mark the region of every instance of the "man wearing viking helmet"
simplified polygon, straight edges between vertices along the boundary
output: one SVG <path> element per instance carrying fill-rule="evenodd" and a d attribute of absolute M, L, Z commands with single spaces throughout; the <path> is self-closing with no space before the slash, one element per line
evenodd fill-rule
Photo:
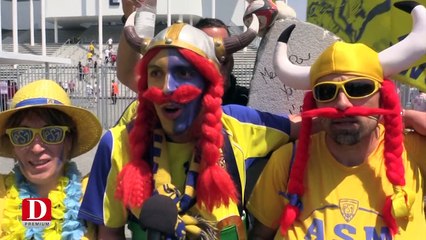
<path fill-rule="evenodd" d="M 189 237 L 200 239 L 245 239 L 244 212 L 245 169 L 255 160 L 263 158 L 288 141 L 295 128 L 286 116 L 279 116 L 236 105 L 232 105 L 222 108 L 223 78 L 220 72 L 220 61 L 227 54 L 231 54 L 246 46 L 257 35 L 258 21 L 254 15 L 251 25 L 243 35 L 213 39 L 202 31 L 186 24 L 177 23 L 164 30 L 151 40 L 138 38 L 132 25 L 126 26 L 126 37 L 130 44 L 145 54 L 137 66 L 139 103 L 136 119 L 127 125 L 119 125 L 109 130 L 101 139 L 92 168 L 89 183 L 79 216 L 98 225 L 98 237 L 119 239 L 124 237 L 123 229 L 127 221 L 135 239 L 145 239 L 157 234 L 174 239 Z"/>
<path fill-rule="evenodd" d="M 274 59 L 275 70 L 284 84 L 297 89 L 309 90 L 304 97 L 301 132 L 295 149 L 293 144 L 284 145 L 273 154 L 259 179 L 247 206 L 257 220 L 252 236 L 263 239 L 320 239 L 424 239 L 426 235 L 426 222 L 423 207 L 424 183 L 422 174 L 426 174 L 426 162 L 424 158 L 426 151 L 426 137 L 414 132 L 404 135 L 401 107 L 394 83 L 387 78 L 406 69 L 412 64 L 426 54 L 426 8 L 411 1 L 395 3 L 395 6 L 412 14 L 414 22 L 412 32 L 401 42 L 378 53 L 363 44 L 350 44 L 342 42 L 335 42 L 322 53 L 311 67 L 293 65 L 287 59 L 287 42 L 294 25 L 285 30 L 279 38 Z M 323 131 L 309 135 L 313 117 L 319 118 Z M 404 114 L 413 114 L 407 110 Z"/>

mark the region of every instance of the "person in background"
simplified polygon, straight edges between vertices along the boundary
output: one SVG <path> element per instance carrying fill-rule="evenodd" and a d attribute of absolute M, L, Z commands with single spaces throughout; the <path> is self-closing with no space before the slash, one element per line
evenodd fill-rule
<path fill-rule="evenodd" d="M 93 56 L 95 53 L 95 48 L 94 43 L 95 42 L 91 41 L 88 48 L 88 52 L 92 54 Z"/>
<path fill-rule="evenodd" d="M 2 111 L 7 110 L 8 92 L 8 81 L 4 80 L 1 80 L 0 83 L 0 111 Z"/>
<path fill-rule="evenodd" d="M 86 89 L 85 90 L 87 98 L 88 96 L 89 101 L 94 98 L 96 98 L 94 87 L 90 84 L 90 83 L 89 81 L 86 85 Z"/>
<path fill-rule="evenodd" d="M 88 64 L 92 64 L 93 60 L 93 56 L 94 54 L 93 53 L 89 51 L 89 53 L 88 51 L 86 55 L 87 61 Z"/>
<path fill-rule="evenodd" d="M 11 80 L 11 81 L 8 82 L 8 101 L 12 99 L 16 93 L 18 89 L 16 81 Z"/>
<path fill-rule="evenodd" d="M 111 51 L 110 54 L 110 60 L 111 66 L 115 66 L 116 60 L 117 60 L 117 56 L 115 52 L 113 51 Z"/>
<path fill-rule="evenodd" d="M 14 159 L 15 165 L 11 173 L 4 175 L 0 175 L 0 239 L 95 239 L 93 227 L 77 217 L 82 197 L 87 183 L 87 176 L 82 176 L 77 167 L 76 163 L 70 160 L 92 149 L 98 142 L 102 132 L 101 125 L 97 119 L 90 111 L 71 105 L 71 101 L 63 89 L 56 82 L 49 80 L 38 80 L 26 85 L 16 92 L 12 100 L 11 109 L 0 113 L 0 156 Z M 48 228 L 41 228 L 25 227 L 21 221 L 22 216 L 21 206 L 22 200 L 28 198 L 50 198 L 52 206 L 52 219 Z"/>
<path fill-rule="evenodd" d="M 119 91 L 118 87 L 118 83 L 114 80 L 112 80 L 111 89 L 111 94 L 112 104 L 116 104 L 117 100 L 117 96 Z"/>
<path fill-rule="evenodd" d="M 83 68 L 81 61 L 79 61 L 77 67 L 79 76 L 79 80 L 82 81 L 84 79 Z"/>
<path fill-rule="evenodd" d="M 69 86 L 70 95 L 73 95 L 75 91 L 75 81 L 71 79 L 68 84 Z"/>
<path fill-rule="evenodd" d="M 255 239 L 419 239 L 426 237 L 426 222 L 424 208 L 424 177 L 426 173 L 426 135 L 425 128 L 414 128 L 415 132 L 404 134 L 403 117 L 407 125 L 414 125 L 410 120 L 424 121 L 426 113 L 409 110 L 402 110 L 395 85 L 388 77 L 403 71 L 424 55 L 426 51 L 424 39 L 426 32 L 426 8 L 412 1 L 402 1 L 394 5 L 399 8 L 412 13 L 414 21 L 412 32 L 400 42 L 378 53 L 361 43 L 335 42 L 318 57 L 312 66 L 298 66 L 291 63 L 287 56 L 287 42 L 293 29 L 294 25 L 285 30 L 278 39 L 274 60 L 275 70 L 279 78 L 288 86 L 297 89 L 309 90 L 304 97 L 302 117 L 302 126 L 297 144 L 286 144 L 272 155 L 260 177 L 247 205 L 250 212 L 257 220 L 250 235 Z M 317 118 L 321 124 L 323 131 L 310 136 L 313 117 Z"/>
<path fill-rule="evenodd" d="M 68 93 L 69 87 L 69 83 L 66 81 L 64 81 L 62 85 L 63 88 L 66 93 Z"/>
<path fill-rule="evenodd" d="M 248 102 L 249 89 L 245 87 L 237 85 L 237 81 L 236 77 L 232 73 L 234 63 L 234 59 L 232 54 L 226 56 L 224 61 L 221 62 L 221 72 L 224 77 L 224 88 L 225 92 L 223 96 L 223 100 L 222 104 L 236 104 L 246 106 Z M 227 26 L 221 20 L 213 18 L 204 18 L 199 21 L 193 26 L 203 31 L 213 38 L 220 37 L 225 38 L 231 35 Z"/>
<path fill-rule="evenodd" d="M 89 80 L 90 76 L 90 68 L 88 63 L 84 66 L 83 67 L 83 72 L 84 78 L 86 81 Z"/>
<path fill-rule="evenodd" d="M 107 40 L 107 45 L 109 50 L 110 48 L 110 51 L 113 47 L 113 40 L 114 39 L 110 38 Z"/>
<path fill-rule="evenodd" d="M 110 61 L 110 57 L 111 49 L 107 48 L 104 50 L 104 64 L 107 65 Z"/>
<path fill-rule="evenodd" d="M 16 82 L 12 80 L 3 80 L 1 81 L 0 82 L 0 111 L 4 111 L 8 109 L 9 108 L 10 100 L 12 99 L 18 88 Z"/>
<path fill-rule="evenodd" d="M 98 76 L 98 67 L 99 69 L 98 65 L 98 61 L 96 61 L 98 60 L 94 61 L 93 66 L 93 71 L 91 77 L 92 78 L 97 78 Z"/>

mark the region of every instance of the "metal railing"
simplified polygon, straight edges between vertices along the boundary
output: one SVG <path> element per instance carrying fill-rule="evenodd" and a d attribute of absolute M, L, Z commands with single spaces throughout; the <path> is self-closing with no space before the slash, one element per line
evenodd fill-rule
<path fill-rule="evenodd" d="M 98 118 L 105 129 L 112 127 L 119 118 L 128 105 L 136 98 L 136 94 L 128 89 L 124 85 L 120 84 L 116 78 L 116 72 L 115 67 L 107 66 L 100 66 L 98 69 L 90 68 L 88 73 L 82 74 L 81 79 L 77 66 L 61 65 L 51 65 L 48 69 L 50 78 L 62 86 L 68 93 L 73 104 L 80 107 L 85 108 L 93 112 Z M 46 75 L 46 67 L 43 65 L 20 65 L 15 69 L 10 67 L 9 71 L 15 71 L 16 79 L 10 81 L 15 81 L 17 85 L 18 89 L 32 81 L 39 79 L 44 79 Z M 119 83 L 119 93 L 117 97 L 117 103 L 113 106 L 111 98 L 111 83 L 113 79 Z M 10 95 L 4 100 L 10 102 Z"/>
<path fill-rule="evenodd" d="M 112 127 L 121 116 L 123 112 L 131 102 L 135 99 L 137 95 L 127 87 L 120 83 L 116 77 L 116 70 L 115 66 L 105 65 L 100 65 L 97 70 L 91 66 L 88 73 L 80 73 L 77 66 L 63 65 L 51 65 L 46 69 L 46 65 L 19 65 L 15 68 L 8 66 L 8 70 L 14 79 L 9 80 L 16 82 L 18 89 L 27 84 L 38 79 L 44 79 L 48 70 L 48 77 L 55 81 L 65 89 L 69 95 L 74 105 L 90 110 L 96 115 L 105 129 Z M 248 86 L 252 75 L 253 64 L 237 65 L 234 68 L 234 73 L 238 81 L 238 85 Z M 116 104 L 112 104 L 111 93 L 111 85 L 113 79 L 119 84 L 119 91 Z M 6 68 L 6 65 L 0 65 L 0 68 Z M 4 99 L 10 99 L 11 95 Z"/>
<path fill-rule="evenodd" d="M 136 94 L 125 86 L 120 83 L 116 77 L 116 70 L 115 66 L 105 65 L 101 65 L 96 69 L 91 67 L 88 73 L 79 73 L 77 66 L 63 65 L 52 65 L 47 68 L 50 78 L 62 85 L 69 95 L 74 105 L 88 109 L 94 113 L 99 119 L 103 127 L 107 129 L 113 126 L 130 103 L 136 98 Z M 2 72 L 6 71 L 9 76 L 8 81 L 15 81 L 18 89 L 32 81 L 45 78 L 46 74 L 46 65 L 19 65 L 15 68 L 8 65 L 0 65 Z M 254 63 L 235 65 L 233 72 L 237 79 L 237 84 L 248 87 L 253 76 Z M 410 101 L 413 89 L 405 85 L 398 84 L 402 106 L 406 108 L 410 108 Z M 111 93 L 111 88 L 112 80 L 115 80 L 119 86 L 119 92 L 116 104 L 112 104 Z M 10 95 L 5 98 L 0 98 L 0 107 L 5 101 L 10 102 Z"/>

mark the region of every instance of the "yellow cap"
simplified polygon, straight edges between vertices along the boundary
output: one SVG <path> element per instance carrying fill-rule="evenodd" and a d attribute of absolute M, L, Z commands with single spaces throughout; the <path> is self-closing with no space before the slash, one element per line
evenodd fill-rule
<path fill-rule="evenodd" d="M 311 67 L 310 74 L 310 78 L 311 86 L 315 85 L 316 81 L 322 77 L 331 74 L 345 74 L 364 77 L 383 83 L 383 70 L 377 52 L 365 45 L 360 43 L 352 44 L 339 41 L 334 43 L 322 53 Z"/>

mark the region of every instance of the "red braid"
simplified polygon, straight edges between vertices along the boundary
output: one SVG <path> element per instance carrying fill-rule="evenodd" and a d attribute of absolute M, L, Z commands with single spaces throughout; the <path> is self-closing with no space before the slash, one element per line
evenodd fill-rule
<path fill-rule="evenodd" d="M 295 159 L 290 172 L 290 176 L 288 181 L 288 185 L 287 192 L 290 202 L 285 206 L 281 217 L 280 224 L 280 229 L 282 234 L 286 236 L 288 228 L 294 223 L 300 212 L 301 205 L 300 200 L 304 193 L 304 178 L 309 157 L 310 136 L 312 127 L 312 118 L 302 117 L 301 127 L 295 155 Z M 305 94 L 304 98 L 303 107 L 303 112 L 313 109 L 316 107 L 312 92 L 310 91 Z"/>
<path fill-rule="evenodd" d="M 134 207 L 140 207 L 146 199 L 150 197 L 152 193 L 153 185 L 151 168 L 148 163 L 144 158 L 149 146 L 152 141 L 152 133 L 157 121 L 156 114 L 153 105 L 142 97 L 143 93 L 138 95 L 139 104 L 137 111 L 137 116 L 129 136 L 131 159 L 123 168 L 117 178 L 117 186 L 115 194 L 116 197 L 122 200 L 125 206 Z M 140 93 L 147 89 L 147 65 L 151 60 L 159 51 L 159 49 L 153 49 L 146 54 L 139 62 L 137 68 L 140 79 L 138 79 L 138 88 Z"/>
<path fill-rule="evenodd" d="M 401 107 L 398 94 L 396 93 L 395 86 L 390 80 L 385 80 L 382 85 L 381 92 L 381 100 L 384 109 L 394 110 L 395 114 L 393 115 L 384 115 L 385 134 L 384 153 L 387 179 L 395 186 L 405 186 L 405 170 L 402 162 L 403 142 L 403 129 L 402 118 L 400 114 L 401 110 Z M 383 210 L 383 217 L 385 222 L 390 229 L 393 235 L 397 234 L 398 227 L 395 219 L 392 214 L 392 203 L 391 196 L 387 196 Z"/>
<path fill-rule="evenodd" d="M 223 78 L 214 62 L 208 61 L 192 51 L 185 49 L 178 49 L 181 54 L 205 77 L 209 84 L 207 89 L 203 97 L 203 105 L 204 115 L 202 119 L 201 130 L 201 137 L 198 143 L 200 162 L 200 171 L 196 186 L 197 200 L 199 205 L 204 205 L 210 211 L 222 204 L 228 205 L 231 199 L 237 203 L 237 191 L 232 179 L 225 169 L 219 166 L 218 163 L 221 157 L 220 150 L 223 145 L 223 140 L 221 119 L 222 111 L 221 107 L 223 91 Z"/>

